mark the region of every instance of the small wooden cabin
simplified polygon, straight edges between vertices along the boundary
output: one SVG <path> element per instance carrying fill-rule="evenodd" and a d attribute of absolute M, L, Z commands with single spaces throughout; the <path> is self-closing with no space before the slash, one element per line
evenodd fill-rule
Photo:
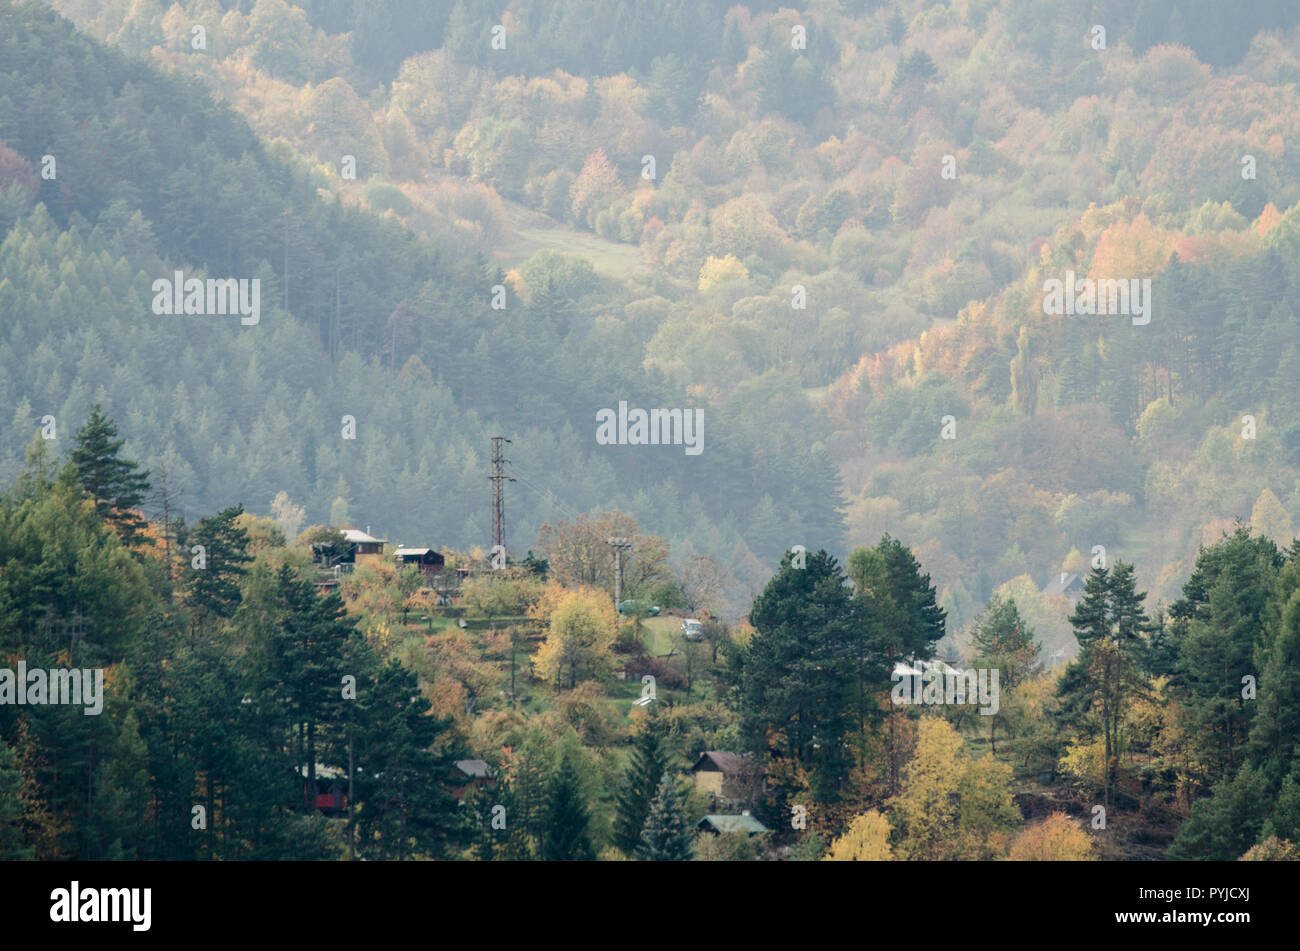
<path fill-rule="evenodd" d="M 709 793 L 716 800 L 738 800 L 744 798 L 749 774 L 754 773 L 753 756 L 727 751 L 703 751 L 690 771 L 697 788 Z"/>
<path fill-rule="evenodd" d="M 394 557 L 395 563 L 398 569 L 409 566 L 418 566 L 425 576 L 439 574 L 443 569 L 445 562 L 444 556 L 431 548 L 407 547 L 399 547 L 395 550 Z"/>
<path fill-rule="evenodd" d="M 479 759 L 457 760 L 448 781 L 448 792 L 458 800 L 462 800 L 471 786 L 478 788 L 491 788 L 497 783 L 487 762 Z"/>
<path fill-rule="evenodd" d="M 350 528 L 342 530 L 342 534 L 351 547 L 351 557 L 344 559 L 360 564 L 368 560 L 382 558 L 386 540 L 377 539 L 364 532 Z"/>

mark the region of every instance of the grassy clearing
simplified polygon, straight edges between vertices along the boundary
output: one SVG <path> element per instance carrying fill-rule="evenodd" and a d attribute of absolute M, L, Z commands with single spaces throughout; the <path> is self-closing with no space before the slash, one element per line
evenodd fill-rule
<path fill-rule="evenodd" d="M 643 619 L 642 624 L 642 640 L 649 652 L 656 657 L 668 654 L 674 647 L 672 636 L 680 631 L 681 619 L 677 617 L 654 617 Z"/>
<path fill-rule="evenodd" d="M 551 250 L 586 257 L 601 276 L 621 278 L 632 272 L 647 270 L 638 248 L 632 245 L 611 242 L 595 234 L 561 227 L 527 227 L 516 229 L 514 240 L 494 251 L 497 260 L 505 267 L 515 267 L 540 250 Z"/>
<path fill-rule="evenodd" d="M 516 267 L 539 251 L 549 250 L 586 257 L 600 275 L 620 279 L 630 273 L 648 271 L 637 246 L 609 241 L 591 232 L 576 230 L 561 224 L 548 216 L 518 203 L 502 198 L 511 227 L 511 237 L 493 249 L 493 257 L 505 268 Z"/>

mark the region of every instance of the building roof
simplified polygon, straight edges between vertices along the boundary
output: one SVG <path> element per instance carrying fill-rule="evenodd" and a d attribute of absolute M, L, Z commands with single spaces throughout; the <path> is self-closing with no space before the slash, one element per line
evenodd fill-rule
<path fill-rule="evenodd" d="M 720 833 L 737 832 L 746 832 L 752 835 L 769 831 L 765 826 L 749 814 L 731 815 L 710 814 L 704 816 L 697 825 L 698 828 L 710 828 Z"/>
<path fill-rule="evenodd" d="M 718 770 L 728 775 L 736 774 L 742 770 L 749 760 L 751 754 L 740 754 L 728 751 L 705 751 L 700 754 L 700 758 L 691 768 L 690 772 L 695 772 L 710 763 Z"/>
<path fill-rule="evenodd" d="M 346 541 L 353 543 L 373 543 L 386 544 L 386 540 L 375 538 L 364 532 L 354 529 L 349 528 L 340 530 Z"/>
<path fill-rule="evenodd" d="M 487 763 L 480 759 L 456 760 L 455 765 L 459 771 L 472 778 L 488 778 L 489 774 L 489 767 Z"/>
<path fill-rule="evenodd" d="M 426 547 L 419 548 L 415 547 L 397 547 L 394 553 L 395 557 L 422 557 L 430 553 L 439 554 L 434 549 Z"/>
<path fill-rule="evenodd" d="M 1043 589 L 1043 594 L 1062 594 L 1074 590 L 1082 590 L 1084 584 L 1076 573 L 1059 572 Z"/>

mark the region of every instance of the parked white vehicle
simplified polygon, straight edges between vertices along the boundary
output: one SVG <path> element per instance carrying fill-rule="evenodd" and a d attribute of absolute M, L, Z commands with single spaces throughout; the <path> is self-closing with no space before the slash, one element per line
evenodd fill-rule
<path fill-rule="evenodd" d="M 700 641 L 704 639 L 704 635 L 702 623 L 696 619 L 683 619 L 681 626 L 681 630 L 683 638 L 688 641 Z"/>

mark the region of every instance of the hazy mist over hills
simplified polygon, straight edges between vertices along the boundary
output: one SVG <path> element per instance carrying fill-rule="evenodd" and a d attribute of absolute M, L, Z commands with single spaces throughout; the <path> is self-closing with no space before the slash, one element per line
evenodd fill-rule
<path fill-rule="evenodd" d="M 219 643 L 294 666 L 293 622 L 372 652 L 374 682 L 418 685 L 442 727 L 389 761 L 459 752 L 496 765 L 504 749 L 572 746 L 573 782 L 592 803 L 589 856 L 531 839 L 476 857 L 633 857 L 640 837 L 615 793 L 641 734 L 627 708 L 643 672 L 683 692 L 675 741 L 682 769 L 710 749 L 775 757 L 769 798 L 751 805 L 766 822 L 810 796 L 835 834 L 892 842 L 892 857 L 1031 857 L 990 833 L 926 854 L 903 790 L 910 755 L 956 756 L 956 741 L 914 717 L 882 745 L 895 664 L 933 658 L 1003 669 L 1004 719 L 952 721 L 1035 796 L 1068 775 L 1082 803 L 1160 812 L 1151 837 L 1102 848 L 1103 857 L 1234 857 L 1300 822 L 1288 740 L 1296 732 L 1293 695 L 1239 699 L 1245 675 L 1277 688 L 1295 647 L 1300 470 L 1300 6 L 1281 0 L 1237 6 L 1204 0 L 843 0 L 794 9 L 774 2 L 190 0 L 0 0 L 0 480 L 10 540 L 0 543 L 0 646 L 56 652 L 55 619 L 96 618 L 84 645 L 121 692 L 155 675 L 163 630 L 185 631 L 196 684 Z M 27 816 L 23 843 L 44 855 L 190 857 L 189 845 L 136 846 L 60 790 L 45 821 Z M 114 745 L 120 795 L 146 775 L 177 810 L 214 762 L 163 779 L 143 700 L 137 723 L 83 741 Z M 341 582 L 351 634 L 328 616 L 331 527 L 386 541 L 381 569 Z M 374 856 L 465 857 L 442 816 L 408 842 L 371 809 Z M 1215 839 L 1193 807 L 1222 782 L 1248 821 L 1231 841 Z M 392 567 L 397 545 L 437 550 L 444 590 Z M 221 584 L 186 574 L 192 543 L 223 552 Z M 307 688 L 288 673 L 241 688 L 249 697 Z M 680 636 L 678 615 L 709 620 L 708 650 Z M 1112 634 L 1120 673 L 1089 695 Z M 654 775 L 636 809 L 675 809 Z M 846 680 L 804 696 L 805 686 L 836 664 Z M 19 720 L 0 709 L 0 737 L 19 750 Z M 337 756 L 341 736 L 323 719 L 320 757 Z M 133 492 L 117 459 L 137 463 L 149 491 Z M 334 857 L 325 825 L 302 857 Z M 492 474 L 503 484 L 504 535 L 494 522 Z M 555 641 L 558 615 L 589 640 Z M 39 800 L 43 765 L 19 777 Z M 270 838 L 229 856 L 275 855 Z M 199 740 L 216 748 L 238 718 Z M 494 469 L 492 437 L 510 439 Z"/>

